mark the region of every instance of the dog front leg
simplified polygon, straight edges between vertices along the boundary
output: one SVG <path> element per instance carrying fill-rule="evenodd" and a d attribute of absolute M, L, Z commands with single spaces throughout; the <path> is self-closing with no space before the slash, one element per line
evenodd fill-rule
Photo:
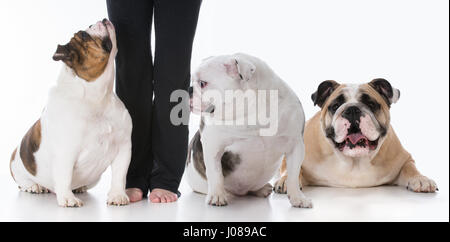
<path fill-rule="evenodd" d="M 286 194 L 287 193 L 286 182 L 288 175 L 287 176 L 286 163 L 286 157 L 284 157 L 280 169 L 280 175 L 281 177 L 276 181 L 274 186 L 273 189 L 276 193 L 282 194 Z M 302 187 L 308 185 L 303 175 L 304 170 L 302 168 L 300 171 L 299 184 L 301 190 L 304 188 Z"/>
<path fill-rule="evenodd" d="M 127 141 L 125 145 L 122 146 L 118 153 L 116 157 L 113 161 L 111 165 L 112 174 L 111 181 L 111 186 L 110 190 L 108 194 L 107 205 L 113 205 L 120 206 L 129 204 L 129 199 L 125 191 L 126 181 L 126 177 L 131 158 L 131 141 Z"/>
<path fill-rule="evenodd" d="M 71 182 L 72 184 L 73 171 L 76 159 L 75 152 L 71 152 L 69 151 L 65 152 L 62 150 L 58 150 L 58 153 L 53 156 L 52 170 L 54 183 L 55 191 L 57 198 L 58 205 L 64 207 L 80 207 L 84 204 L 81 200 L 76 197 L 72 191 Z"/>
<path fill-rule="evenodd" d="M 224 177 L 222 171 L 221 158 L 224 152 L 224 148 L 213 140 L 207 141 L 202 140 L 203 147 L 204 159 L 206 170 L 206 174 L 208 185 L 208 191 L 206 199 L 206 203 L 210 205 L 217 206 L 223 206 L 227 205 L 227 194 L 224 187 Z"/>
<path fill-rule="evenodd" d="M 408 160 L 403 166 L 397 179 L 393 184 L 404 186 L 409 190 L 415 192 L 433 193 L 438 190 L 436 183 L 432 180 L 421 174 L 417 169 L 412 159 Z"/>
<path fill-rule="evenodd" d="M 312 204 L 311 200 L 306 198 L 306 197 L 303 193 L 300 188 L 299 178 L 301 166 L 304 159 L 305 153 L 305 149 L 304 144 L 302 139 L 293 149 L 290 153 L 286 155 L 287 176 L 286 181 L 287 193 L 292 206 L 296 207 L 307 208 L 312 208 Z"/>

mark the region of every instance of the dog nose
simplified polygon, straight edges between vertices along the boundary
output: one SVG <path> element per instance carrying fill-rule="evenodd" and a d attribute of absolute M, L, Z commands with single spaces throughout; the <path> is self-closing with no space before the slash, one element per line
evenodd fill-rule
<path fill-rule="evenodd" d="M 193 94 L 193 87 L 192 86 L 188 88 L 189 97 L 192 98 Z"/>
<path fill-rule="evenodd" d="M 352 107 L 348 107 L 344 112 L 342 116 L 347 119 L 351 121 L 355 120 L 359 120 L 361 115 L 361 110 L 356 106 L 350 106 Z"/>
<path fill-rule="evenodd" d="M 348 107 L 345 111 L 344 113 L 348 115 L 356 115 L 361 113 L 361 111 L 358 107 L 354 106 L 350 106 L 352 107 Z"/>

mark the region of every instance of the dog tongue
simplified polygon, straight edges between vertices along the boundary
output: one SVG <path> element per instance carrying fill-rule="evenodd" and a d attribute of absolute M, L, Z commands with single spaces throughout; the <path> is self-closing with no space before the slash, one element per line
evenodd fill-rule
<path fill-rule="evenodd" d="M 359 140 L 364 139 L 365 139 L 365 136 L 360 133 L 354 133 L 356 134 L 351 134 L 346 137 L 350 140 L 350 142 L 353 144 L 357 144 Z"/>

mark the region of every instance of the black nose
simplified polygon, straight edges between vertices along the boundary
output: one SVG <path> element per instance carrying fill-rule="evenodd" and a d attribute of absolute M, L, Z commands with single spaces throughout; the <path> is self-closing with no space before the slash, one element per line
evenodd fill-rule
<path fill-rule="evenodd" d="M 105 17 L 102 21 L 103 24 L 106 24 L 107 20 L 108 21 Z"/>
<path fill-rule="evenodd" d="M 193 92 L 193 87 L 192 86 L 188 88 L 188 92 L 191 99 L 192 98 Z"/>
<path fill-rule="evenodd" d="M 361 131 L 359 126 L 360 122 L 360 118 L 362 114 L 361 110 L 358 107 L 354 106 L 350 106 L 343 112 L 342 116 L 350 122 L 350 126 L 348 130 L 348 132 L 349 134 L 362 132 Z"/>
<path fill-rule="evenodd" d="M 361 116 L 361 111 L 358 107 L 354 106 L 350 106 L 352 107 L 348 107 L 344 112 L 342 116 L 350 121 L 359 121 Z"/>

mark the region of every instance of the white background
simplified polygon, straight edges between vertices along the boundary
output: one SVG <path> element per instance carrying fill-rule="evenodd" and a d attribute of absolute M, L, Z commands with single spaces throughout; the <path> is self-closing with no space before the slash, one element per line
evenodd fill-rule
<path fill-rule="evenodd" d="M 210 217 L 176 216 L 173 220 L 264 220 L 294 221 L 299 220 L 448 220 L 449 147 L 449 31 L 449 2 L 445 0 L 382 0 L 372 1 L 350 0 L 320 0 L 308 1 L 286 0 L 203 0 L 193 53 L 192 70 L 196 67 L 203 58 L 213 55 L 245 52 L 262 58 L 295 90 L 303 104 L 307 118 L 319 110 L 311 104 L 310 96 L 322 80 L 333 79 L 339 82 L 355 83 L 366 82 L 378 77 L 386 78 L 392 85 L 401 90 L 401 99 L 392 108 L 392 124 L 406 149 L 413 155 L 421 172 L 435 180 L 441 190 L 436 195 L 407 193 L 399 188 L 378 188 L 363 190 L 316 188 L 310 190 L 310 197 L 321 205 L 308 215 L 296 215 L 276 216 L 272 205 L 262 204 L 261 211 L 272 207 L 272 216 L 262 216 L 260 211 L 235 217 L 227 217 L 227 213 L 211 211 Z M 48 90 L 54 84 L 61 65 L 51 59 L 57 45 L 67 43 L 73 33 L 107 16 L 105 0 L 66 1 L 56 0 L 38 1 L 28 0 L 0 1 L 0 138 L 0 182 L 7 192 L 3 192 L 0 219 L 24 219 L 51 220 L 51 208 L 57 209 L 55 197 L 48 197 L 46 217 L 30 217 L 17 211 L 23 211 L 21 205 L 36 206 L 43 202 L 34 196 L 23 195 L 18 192 L 9 174 L 9 156 L 27 130 L 39 116 L 45 104 Z M 177 204 L 168 206 L 188 207 L 183 200 L 194 203 L 188 206 L 204 208 L 202 196 L 193 193 L 183 184 L 182 191 L 185 195 Z M 104 202 L 97 198 L 97 191 L 103 199 L 108 185 L 107 179 L 91 192 L 87 200 L 98 201 L 100 208 Z M 325 194 L 345 194 L 345 205 L 330 205 L 319 199 L 329 199 Z M 103 220 L 110 215 L 107 209 L 101 213 L 77 218 L 81 220 Z M 387 202 L 374 209 L 371 204 L 375 199 L 361 200 L 362 195 L 372 191 L 371 196 Z M 359 213 L 347 204 L 373 208 L 368 212 Z M 198 118 L 191 119 L 191 134 L 195 132 Z M 326 214 L 333 208 L 349 212 L 341 215 L 335 211 Z M 132 212 L 119 215 L 119 220 L 126 220 Z M 276 203 L 283 198 L 273 195 L 271 202 Z M 172 221 L 170 216 L 161 215 L 160 220 Z M 241 206 L 251 206 L 252 202 L 260 202 L 251 200 Z M 153 205 L 148 205 L 152 209 L 166 209 Z M 149 216 L 140 219 L 159 219 Z M 54 220 L 61 220 L 62 216 L 55 216 Z M 283 201 L 282 206 L 288 207 L 288 203 Z M 131 216 L 129 220 L 140 220 Z"/>

